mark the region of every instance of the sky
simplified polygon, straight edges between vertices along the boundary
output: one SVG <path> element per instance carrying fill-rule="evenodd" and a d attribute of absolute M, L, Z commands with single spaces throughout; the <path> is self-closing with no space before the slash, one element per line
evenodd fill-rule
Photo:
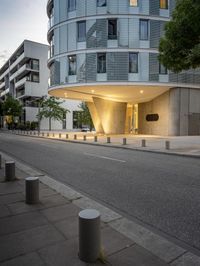
<path fill-rule="evenodd" d="M 26 39 L 47 44 L 47 28 L 48 18 L 46 12 L 46 8 L 47 0 L 0 0 L 0 68 L 23 41 L 25 39 Z"/>

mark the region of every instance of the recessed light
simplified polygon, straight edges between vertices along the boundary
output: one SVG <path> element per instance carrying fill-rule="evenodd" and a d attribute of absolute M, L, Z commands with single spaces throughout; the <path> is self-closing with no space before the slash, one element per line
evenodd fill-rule
<path fill-rule="evenodd" d="M 92 93 L 96 92 L 94 91 L 96 90 L 91 90 Z"/>
<path fill-rule="evenodd" d="M 65 92 L 64 95 L 67 99 L 68 95 L 67 92 L 66 94 Z"/>
<path fill-rule="evenodd" d="M 143 94 L 145 92 L 142 90 L 140 90 L 140 94 Z"/>

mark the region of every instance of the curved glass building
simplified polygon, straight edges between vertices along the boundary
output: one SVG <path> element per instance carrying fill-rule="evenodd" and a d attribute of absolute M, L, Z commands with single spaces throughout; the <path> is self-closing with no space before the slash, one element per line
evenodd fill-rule
<path fill-rule="evenodd" d="M 175 5 L 175 0 L 49 0 L 47 4 L 47 12 L 49 19 L 48 39 L 50 46 L 48 65 L 50 70 L 49 94 L 57 97 L 81 100 L 87 102 L 97 132 L 109 134 L 133 133 L 165 135 L 183 135 L 200 134 L 200 128 L 198 124 L 200 120 L 200 69 L 192 70 L 178 74 L 169 72 L 165 67 L 159 64 L 158 57 L 158 47 L 160 38 L 164 33 L 165 24 L 169 21 Z"/>

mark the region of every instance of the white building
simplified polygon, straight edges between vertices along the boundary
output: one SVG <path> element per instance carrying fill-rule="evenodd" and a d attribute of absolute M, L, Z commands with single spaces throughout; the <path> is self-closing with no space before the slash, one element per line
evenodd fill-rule
<path fill-rule="evenodd" d="M 17 49 L 8 60 L 0 69 L 0 100 L 4 101 L 9 94 L 20 101 L 23 107 L 23 114 L 20 119 L 22 124 L 28 122 L 37 121 L 38 107 L 38 99 L 48 94 L 48 88 L 49 70 L 47 67 L 47 65 L 49 46 L 44 44 L 33 42 L 34 41 L 25 40 Z M 52 129 L 69 129 L 69 130 L 73 129 L 73 111 L 80 110 L 77 106 L 80 102 L 71 101 L 67 102 L 62 106 L 70 110 L 63 122 L 64 123 L 56 121 L 52 123 Z M 41 125 L 41 129 L 48 129 L 48 121 L 42 121 Z"/>

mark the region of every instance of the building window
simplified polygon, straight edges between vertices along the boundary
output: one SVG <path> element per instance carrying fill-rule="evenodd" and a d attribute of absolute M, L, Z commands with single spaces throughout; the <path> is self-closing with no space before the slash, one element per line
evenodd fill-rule
<path fill-rule="evenodd" d="M 146 20 L 140 19 L 140 40 L 148 40 L 148 24 L 149 26 L 148 20 Z"/>
<path fill-rule="evenodd" d="M 98 53 L 97 56 L 97 73 L 106 73 L 106 53 Z"/>
<path fill-rule="evenodd" d="M 53 57 L 54 55 L 54 49 L 55 41 L 54 34 L 53 34 L 50 41 L 50 57 Z"/>
<path fill-rule="evenodd" d="M 167 73 L 167 69 L 164 65 L 160 63 L 159 66 L 159 74 L 164 75 L 168 74 Z"/>
<path fill-rule="evenodd" d="M 103 7 L 107 5 L 107 1 L 105 0 L 97 0 L 97 7 Z"/>
<path fill-rule="evenodd" d="M 109 19 L 108 22 L 108 39 L 117 39 L 117 19 Z"/>
<path fill-rule="evenodd" d="M 168 9 L 168 0 L 160 0 L 160 9 Z"/>
<path fill-rule="evenodd" d="M 76 0 L 68 0 L 68 11 L 72 11 L 76 10 Z"/>
<path fill-rule="evenodd" d="M 39 74 L 32 74 L 31 79 L 32 83 L 33 82 L 39 83 Z"/>
<path fill-rule="evenodd" d="M 129 73 L 138 73 L 138 53 L 129 53 Z"/>
<path fill-rule="evenodd" d="M 159 115 L 157 114 L 150 114 L 146 115 L 146 121 L 150 122 L 154 122 L 159 120 Z"/>
<path fill-rule="evenodd" d="M 36 59 L 32 59 L 31 64 L 31 68 L 34 70 L 39 70 L 39 60 Z"/>
<path fill-rule="evenodd" d="M 78 36 L 77 34 L 78 40 L 78 42 L 82 42 L 86 40 L 86 21 L 81 21 L 77 23 L 77 28 Z"/>
<path fill-rule="evenodd" d="M 136 7 L 137 5 L 138 7 L 138 0 L 130 0 L 130 6 Z"/>
<path fill-rule="evenodd" d="M 76 75 L 76 55 L 70 55 L 69 57 L 68 55 L 69 69 L 69 75 Z"/>

